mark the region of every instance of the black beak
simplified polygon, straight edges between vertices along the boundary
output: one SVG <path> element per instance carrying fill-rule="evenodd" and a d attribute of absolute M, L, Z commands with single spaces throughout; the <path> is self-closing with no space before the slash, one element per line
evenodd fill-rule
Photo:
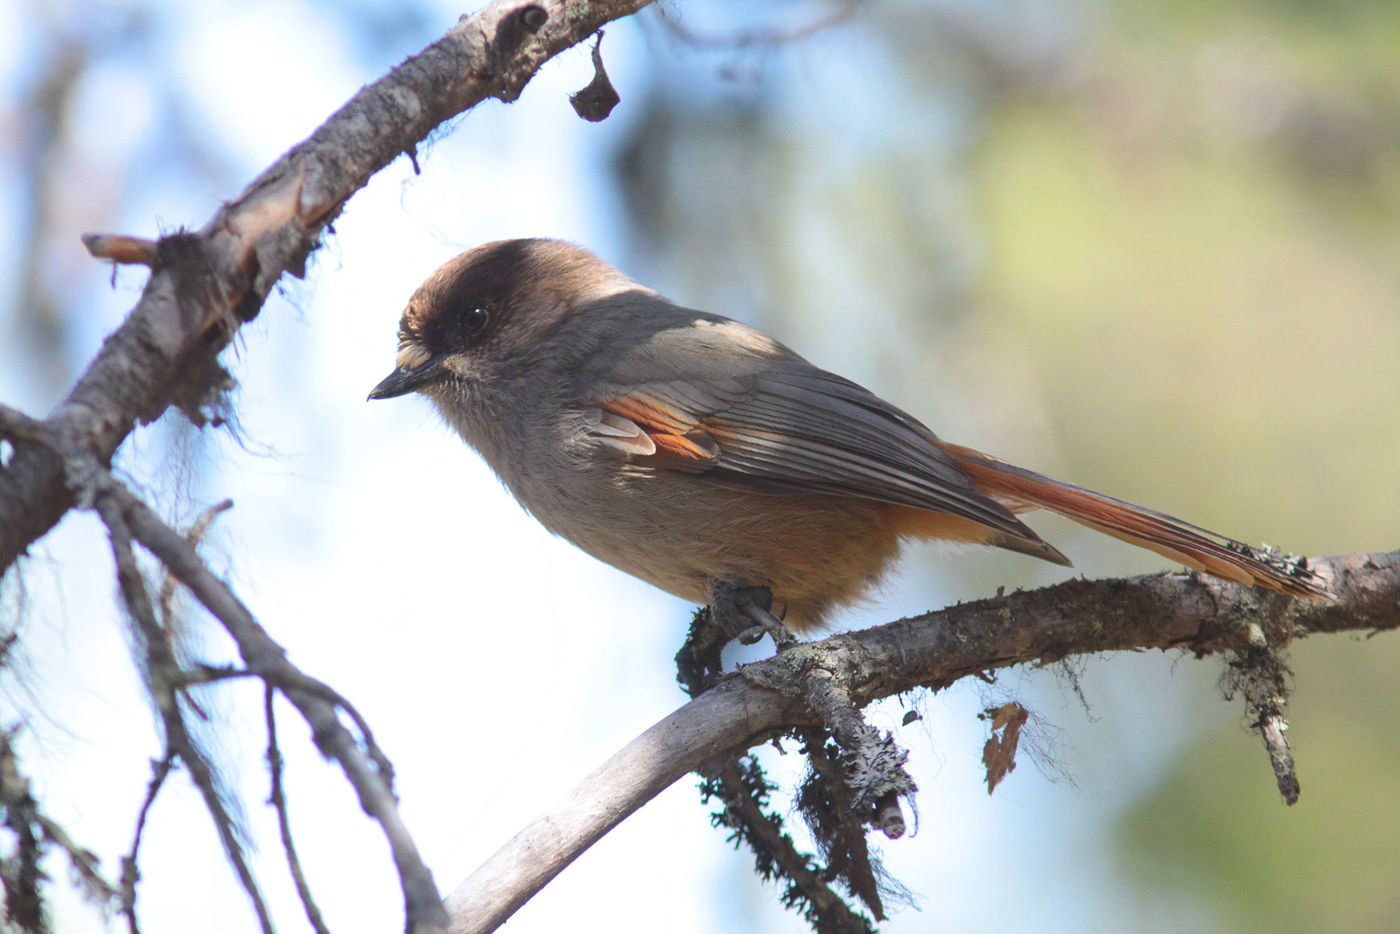
<path fill-rule="evenodd" d="M 374 400 L 398 397 L 419 389 L 446 376 L 448 372 L 444 366 L 442 357 L 437 357 L 415 368 L 409 369 L 401 367 L 382 380 L 369 394 L 367 400 Z"/>

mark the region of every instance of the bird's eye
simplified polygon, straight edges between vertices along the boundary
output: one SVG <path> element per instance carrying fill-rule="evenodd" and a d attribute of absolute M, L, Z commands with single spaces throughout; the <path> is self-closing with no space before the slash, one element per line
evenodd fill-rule
<path fill-rule="evenodd" d="M 463 326 L 466 334 L 470 336 L 478 334 L 484 330 L 490 319 L 490 311 L 484 307 L 472 307 L 463 314 Z"/>

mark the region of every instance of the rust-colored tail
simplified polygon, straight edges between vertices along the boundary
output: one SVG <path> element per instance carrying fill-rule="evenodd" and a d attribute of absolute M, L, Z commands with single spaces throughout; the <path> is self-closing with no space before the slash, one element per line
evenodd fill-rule
<path fill-rule="evenodd" d="M 1226 579 L 1304 597 L 1322 597 L 1328 594 L 1319 578 L 1300 560 L 1255 548 L 1165 514 L 1020 468 L 967 447 L 941 442 L 941 446 L 957 461 L 979 490 L 1017 512 L 1037 507 L 1053 511 L 1088 527 L 1158 553 L 1191 567 Z"/>

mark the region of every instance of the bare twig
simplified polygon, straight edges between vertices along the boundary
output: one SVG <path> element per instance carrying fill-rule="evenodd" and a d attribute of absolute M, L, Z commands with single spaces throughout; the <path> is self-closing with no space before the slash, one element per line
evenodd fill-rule
<path fill-rule="evenodd" d="M 129 931 L 133 934 L 141 934 L 135 910 L 137 885 L 140 879 L 139 862 L 139 852 L 147 817 L 166 779 L 175 765 L 175 756 L 168 750 L 162 759 L 152 761 L 152 773 L 142 805 L 139 811 L 130 852 L 123 859 L 121 886 L 121 910 L 127 916 Z"/>
<path fill-rule="evenodd" d="M 1297 803 L 1301 790 L 1294 760 L 1286 735 L 1288 727 L 1286 717 L 1289 671 L 1281 647 L 1270 645 L 1261 628 L 1252 625 L 1249 630 L 1249 643 L 1235 653 L 1225 680 L 1226 698 L 1232 698 L 1236 692 L 1243 693 L 1249 712 L 1256 718 L 1252 726 L 1258 730 L 1270 760 L 1281 796 L 1289 807 Z"/>
<path fill-rule="evenodd" d="M 234 502 L 230 499 L 225 499 L 206 509 L 186 531 L 185 536 L 193 547 L 198 548 L 213 521 L 222 513 L 232 508 Z M 162 579 L 158 602 L 160 610 L 160 619 L 168 626 L 172 625 L 174 613 L 173 607 L 177 581 L 167 570 Z"/>
<path fill-rule="evenodd" d="M 278 743 L 275 713 L 275 691 L 269 684 L 264 693 L 264 708 L 268 745 L 266 754 L 271 784 L 269 799 L 277 813 L 280 835 L 292 877 L 311 927 L 319 934 L 329 934 L 329 930 L 322 916 L 305 876 L 293 841 L 287 804 L 282 783 L 283 760 Z"/>
<path fill-rule="evenodd" d="M 708 761 L 725 761 L 748 744 L 733 737 L 751 734 L 748 713 L 743 710 L 744 698 L 761 698 L 756 725 L 765 737 L 784 719 L 783 713 L 799 711 L 801 703 L 753 686 L 740 679 L 731 678 L 704 693 L 636 739 L 596 769 L 555 806 L 523 830 L 455 890 L 447 900 L 452 934 L 470 934 L 492 931 L 578 855 L 610 829 L 681 776 Z"/>
<path fill-rule="evenodd" d="M 82 236 L 83 244 L 94 258 L 110 260 L 117 264 L 134 264 L 154 267 L 158 259 L 158 245 L 155 241 L 126 235 L 89 233 Z"/>

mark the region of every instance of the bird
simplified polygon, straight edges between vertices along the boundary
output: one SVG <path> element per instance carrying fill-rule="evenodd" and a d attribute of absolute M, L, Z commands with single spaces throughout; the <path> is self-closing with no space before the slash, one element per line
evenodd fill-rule
<path fill-rule="evenodd" d="M 1047 476 L 941 438 L 919 420 L 858 384 L 811 363 L 782 343 L 737 320 L 677 305 L 580 246 L 558 239 L 498 240 L 464 251 L 441 266 L 410 297 L 399 324 L 395 369 L 368 394 L 372 401 L 419 392 L 488 464 L 519 503 L 545 527 L 602 561 L 690 602 L 714 604 L 757 591 L 782 609 L 782 625 L 795 634 L 823 629 L 835 612 L 865 598 L 887 575 L 907 541 L 927 540 L 987 545 L 1072 567 L 1070 560 L 1020 519 L 1027 510 L 1043 509 L 1220 578 L 1298 597 L 1325 597 L 1326 587 L 1304 561 L 1241 543 L 1163 513 Z"/>

